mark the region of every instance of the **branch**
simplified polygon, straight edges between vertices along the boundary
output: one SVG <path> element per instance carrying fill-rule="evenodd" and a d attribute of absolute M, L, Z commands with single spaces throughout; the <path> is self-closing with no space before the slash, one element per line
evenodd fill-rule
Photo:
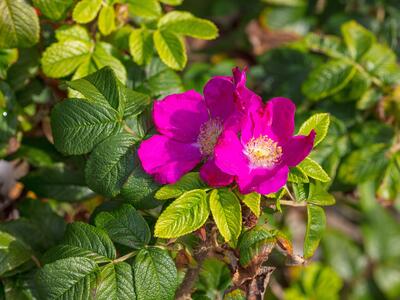
<path fill-rule="evenodd" d="M 135 256 L 138 252 L 139 251 L 133 251 L 129 253 L 112 261 L 114 264 L 125 261 L 126 260 L 130 258 Z"/>
<path fill-rule="evenodd" d="M 197 280 L 203 263 L 211 251 L 212 247 L 207 246 L 206 244 L 202 244 L 199 250 L 194 254 L 193 258 L 196 260 L 197 264 L 194 268 L 189 266 L 184 279 L 177 292 L 176 293 L 176 300 L 187 300 L 192 299 L 191 296 L 194 284 Z"/>
<path fill-rule="evenodd" d="M 283 205 L 297 207 L 302 207 L 307 205 L 308 204 L 304 201 L 300 202 L 296 202 L 289 200 L 280 200 L 280 204 Z"/>

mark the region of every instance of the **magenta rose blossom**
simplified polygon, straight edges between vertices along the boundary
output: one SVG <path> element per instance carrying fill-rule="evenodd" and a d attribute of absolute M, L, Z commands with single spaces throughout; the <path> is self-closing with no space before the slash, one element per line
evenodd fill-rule
<path fill-rule="evenodd" d="M 145 171 L 154 176 L 156 181 L 163 184 L 174 183 L 203 160 L 204 163 L 200 169 L 201 178 L 212 186 L 222 186 L 230 184 L 233 180 L 233 175 L 222 172 L 215 164 L 214 155 L 214 147 L 223 130 L 237 130 L 240 126 L 240 122 L 247 113 L 248 108 L 256 103 L 261 106 L 261 98 L 245 87 L 246 77 L 245 73 L 236 68 L 233 71 L 234 77 L 214 77 L 206 85 L 204 89 L 204 96 L 192 90 L 179 94 L 170 95 L 159 101 L 155 101 L 153 109 L 153 120 L 158 133 L 147 140 L 143 141 L 138 150 L 138 155 Z"/>
<path fill-rule="evenodd" d="M 237 131 L 228 129 L 222 133 L 215 148 L 214 155 L 216 164 L 223 172 L 235 176 L 241 193 L 246 194 L 252 192 L 267 194 L 276 192 L 286 184 L 290 167 L 294 167 L 307 157 L 313 147 L 315 132 L 313 131 L 307 136 L 293 136 L 294 130 L 294 124 L 295 106 L 291 100 L 284 98 L 273 98 L 263 107 L 256 107 L 250 110 L 242 125 L 239 138 Z"/>

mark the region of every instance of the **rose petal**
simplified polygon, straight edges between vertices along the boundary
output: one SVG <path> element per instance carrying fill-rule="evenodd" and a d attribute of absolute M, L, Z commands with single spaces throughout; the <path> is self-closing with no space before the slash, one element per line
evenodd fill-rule
<path fill-rule="evenodd" d="M 244 68 L 242 72 L 238 67 L 237 67 L 232 70 L 233 74 L 235 89 L 235 102 L 238 108 L 242 113 L 246 113 L 252 106 L 258 107 L 262 107 L 262 101 L 261 97 L 246 87 L 246 80 L 247 82 L 246 73 L 247 68 Z"/>
<path fill-rule="evenodd" d="M 294 120 L 295 112 L 296 108 L 294 104 L 291 100 L 286 98 L 278 97 L 279 98 L 274 98 L 268 101 L 266 105 L 265 113 L 268 117 L 268 125 L 264 134 L 268 135 L 271 138 L 281 143 L 285 143 L 289 139 L 291 138 L 294 132 Z"/>
<path fill-rule="evenodd" d="M 288 142 L 283 145 L 283 159 L 284 163 L 291 167 L 298 165 L 302 161 L 308 156 L 311 151 L 313 147 L 315 137 L 316 133 L 313 129 L 308 136 L 303 136 L 301 135 L 290 138 Z"/>
<path fill-rule="evenodd" d="M 243 144 L 246 144 L 252 137 L 257 138 L 262 135 L 266 135 L 273 140 L 279 142 L 279 144 L 285 143 L 292 136 L 294 129 L 294 120 L 295 106 L 290 99 L 283 98 L 274 98 L 267 102 L 267 103 L 264 107 L 255 105 L 250 108 L 243 122 L 243 126 L 241 139 Z"/>
<path fill-rule="evenodd" d="M 239 140 L 236 133 L 229 130 L 227 130 L 222 133 L 217 142 L 214 152 L 215 162 L 218 167 L 224 172 L 231 175 L 237 175 L 243 172 L 249 172 L 248 161 L 243 152 L 243 147 Z"/>
<path fill-rule="evenodd" d="M 288 176 L 289 170 L 288 166 L 282 166 L 273 170 L 263 169 L 255 169 L 248 173 L 244 173 L 238 176 L 237 180 L 240 192 L 244 194 L 253 192 L 257 192 L 261 194 L 268 194 L 276 192 L 286 184 Z"/>
<path fill-rule="evenodd" d="M 216 165 L 214 159 L 209 159 L 200 169 L 200 175 L 203 180 L 209 185 L 213 187 L 219 187 L 226 186 L 233 182 L 234 176 L 225 173 L 220 170 Z"/>
<path fill-rule="evenodd" d="M 263 107 L 258 107 L 254 106 L 247 114 L 243 121 L 242 125 L 241 138 L 242 144 L 245 145 L 252 137 L 257 138 L 262 135 L 265 135 L 268 131 L 267 124 L 268 126 L 268 115 Z"/>
<path fill-rule="evenodd" d="M 201 125 L 209 119 L 207 108 L 201 94 L 200 94 L 192 90 L 184 93 L 171 95 L 164 98 L 163 100 L 154 102 L 153 115 L 154 122 L 158 132 L 175 140 L 183 142 L 195 142 L 197 139 Z"/>
<path fill-rule="evenodd" d="M 204 98 L 207 106 L 210 112 L 212 118 L 220 118 L 223 122 L 227 119 L 233 114 L 235 113 L 236 109 L 234 101 L 234 86 L 231 80 L 226 77 L 215 77 L 208 81 L 204 88 Z"/>
<path fill-rule="evenodd" d="M 154 135 L 149 139 L 142 142 L 138 150 L 138 155 L 144 169 L 149 174 L 154 175 L 156 181 L 162 184 L 174 183 L 182 177 L 186 173 L 194 168 L 201 161 L 201 155 L 198 148 L 190 144 L 181 143 L 164 136 L 158 135 Z"/>

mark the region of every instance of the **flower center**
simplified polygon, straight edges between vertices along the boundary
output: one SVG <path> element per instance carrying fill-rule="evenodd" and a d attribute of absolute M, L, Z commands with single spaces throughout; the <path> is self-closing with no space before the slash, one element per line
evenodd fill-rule
<path fill-rule="evenodd" d="M 245 147 L 244 152 L 250 161 L 252 167 L 257 168 L 257 167 L 270 168 L 274 167 L 280 160 L 282 156 L 282 147 L 279 146 L 277 142 L 276 142 L 264 135 L 257 138 L 251 138 L 248 142 Z"/>
<path fill-rule="evenodd" d="M 197 141 L 199 145 L 201 154 L 206 158 L 212 157 L 214 153 L 214 148 L 217 142 L 219 136 L 223 130 L 223 126 L 221 121 L 217 118 L 211 119 L 201 125 L 199 135 Z"/>

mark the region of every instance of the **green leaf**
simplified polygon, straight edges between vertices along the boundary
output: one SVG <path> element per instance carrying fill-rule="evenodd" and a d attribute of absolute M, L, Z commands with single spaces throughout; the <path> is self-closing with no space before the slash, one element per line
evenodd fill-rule
<path fill-rule="evenodd" d="M 122 114 L 125 104 L 125 89 L 116 77 L 115 73 L 112 68 L 108 67 L 104 67 L 98 71 L 87 76 L 86 77 L 71 81 L 66 84 L 70 87 L 82 94 L 85 98 L 87 100 L 98 104 L 109 105 Z"/>
<path fill-rule="evenodd" d="M 139 65 L 148 64 L 152 58 L 153 54 L 153 35 L 148 29 L 144 28 L 134 29 L 131 33 L 129 39 L 129 49 L 134 61 Z"/>
<path fill-rule="evenodd" d="M 115 12 L 113 6 L 106 5 L 105 4 L 100 11 L 98 22 L 99 29 L 102 34 L 104 35 L 108 35 L 116 29 L 115 18 Z"/>
<path fill-rule="evenodd" d="M 65 18 L 67 11 L 73 3 L 75 1 L 71 0 L 33 0 L 33 5 L 39 9 L 41 13 L 43 13 L 45 16 L 54 21 L 60 20 Z"/>
<path fill-rule="evenodd" d="M 119 133 L 119 134 L 111 136 L 107 138 L 96 146 L 90 156 L 86 164 L 85 173 L 86 182 L 91 189 L 105 196 L 113 197 L 117 195 L 128 178 L 134 167 L 134 163 L 133 146 L 135 142 L 135 138 L 131 134 L 125 133 Z"/>
<path fill-rule="evenodd" d="M 101 69 L 106 66 L 111 67 L 114 71 L 117 77 L 121 82 L 125 84 L 127 79 L 127 75 L 126 70 L 124 66 L 118 58 L 113 55 L 113 49 L 111 45 L 103 42 L 97 43 L 95 49 L 93 53 L 92 58 L 97 68 L 97 69 Z"/>
<path fill-rule="evenodd" d="M 14 269 L 23 264 L 31 259 L 32 254 L 30 248 L 26 244 L 19 240 L 15 237 L 5 232 L 0 232 L 0 275 L 2 275 L 6 272 Z"/>
<path fill-rule="evenodd" d="M 72 80 L 74 80 L 82 78 L 88 75 L 97 71 L 98 69 L 93 60 L 91 56 L 88 56 L 81 65 L 77 68 L 72 77 Z M 68 97 L 71 98 L 82 98 L 82 94 L 71 89 L 69 89 L 68 92 Z"/>
<path fill-rule="evenodd" d="M 166 66 L 158 57 L 153 58 L 150 64 L 146 66 L 146 80 L 141 87 L 147 91 L 151 95 L 155 98 L 161 98 L 174 93 L 180 93 L 184 91 L 182 80 L 178 74 Z"/>
<path fill-rule="evenodd" d="M 83 24 L 91 22 L 96 16 L 98 12 L 100 9 L 102 2 L 102 0 L 81 0 L 74 8 L 72 15 L 73 20 L 77 22 L 78 23 L 83 23 Z"/>
<path fill-rule="evenodd" d="M 315 69 L 311 72 L 306 80 L 303 84 L 302 89 L 303 93 L 309 98 L 313 100 L 318 100 L 334 94 L 344 88 L 353 77 L 356 73 L 356 69 L 342 60 L 333 60 L 321 65 Z"/>
<path fill-rule="evenodd" d="M 316 134 L 314 142 L 314 147 L 318 145 L 326 136 L 329 128 L 330 122 L 330 115 L 327 113 L 319 113 L 313 115 L 304 122 L 301 126 L 298 132 L 299 135 L 306 135 L 306 136 L 310 134 L 311 130 L 314 130 Z"/>
<path fill-rule="evenodd" d="M 252 211 L 255 216 L 259 217 L 261 212 L 260 205 L 261 199 L 261 195 L 255 192 L 254 193 L 250 193 L 243 196 L 242 202 Z"/>
<path fill-rule="evenodd" d="M 7 75 L 7 72 L 8 68 L 18 60 L 18 50 L 16 49 L 0 49 L 0 79 L 6 79 Z"/>
<path fill-rule="evenodd" d="M 75 222 L 68 225 L 62 244 L 75 247 L 90 252 L 90 255 L 85 256 L 94 260 L 99 263 L 103 262 L 107 262 L 111 260 L 116 258 L 116 251 L 114 246 L 111 240 L 104 230 L 100 229 L 88 224 L 80 222 Z"/>
<path fill-rule="evenodd" d="M 303 171 L 306 175 L 317 180 L 324 182 L 328 182 L 331 180 L 329 176 L 318 163 L 311 159 L 312 158 L 306 157 L 298 166 L 298 168 Z"/>
<path fill-rule="evenodd" d="M 307 200 L 308 194 L 308 189 L 309 185 L 304 183 L 297 183 L 292 185 L 294 193 L 295 199 L 300 202 L 303 201 Z"/>
<path fill-rule="evenodd" d="M 34 280 L 34 272 L 30 271 L 32 272 L 27 272 L 14 276 L 10 278 L 2 278 L 2 282 L 4 286 L 4 290 L 5 298 L 0 299 L 30 300 L 36 300 L 38 295 Z M 2 288 L 2 286 L 0 283 L 0 292 Z"/>
<path fill-rule="evenodd" d="M 388 201 L 396 201 L 400 196 L 400 187 L 397 182 L 400 182 L 400 167 L 399 162 L 396 162 L 396 160 L 392 160 L 387 167 L 383 176 L 381 182 L 377 191 L 377 196 L 381 199 Z"/>
<path fill-rule="evenodd" d="M 369 50 L 368 52 L 364 54 L 360 61 L 360 62 L 369 73 L 377 77 L 387 84 L 391 84 L 398 83 L 400 79 L 400 68 L 397 62 L 396 55 L 391 48 L 385 45 L 379 44 L 374 44 Z"/>
<path fill-rule="evenodd" d="M 41 257 L 41 261 L 45 264 L 51 263 L 56 261 L 62 259 L 73 257 L 85 257 L 90 259 L 98 263 L 107 263 L 111 261 L 109 259 L 99 255 L 90 250 L 85 249 L 81 247 L 70 245 L 64 244 L 60 244 L 51 248 Z"/>
<path fill-rule="evenodd" d="M 41 61 L 44 73 L 50 77 L 58 78 L 67 76 L 71 74 L 89 57 L 92 45 L 88 42 L 80 40 L 67 40 L 60 42 L 53 44 L 44 51 Z"/>
<path fill-rule="evenodd" d="M 238 247 L 240 255 L 239 261 L 242 266 L 245 267 L 251 264 L 252 261 L 256 261 L 258 258 L 263 257 L 262 261 L 265 261 L 275 244 L 275 239 L 271 233 L 260 226 L 256 226 L 242 234 L 239 241 Z"/>
<path fill-rule="evenodd" d="M 326 219 L 324 211 L 321 207 L 312 204 L 308 204 L 307 207 L 307 217 L 308 215 L 306 233 L 304 243 L 304 258 L 310 258 L 314 253 L 317 248 L 325 230 L 326 224 Z"/>
<path fill-rule="evenodd" d="M 163 16 L 158 22 L 158 26 L 161 31 L 166 30 L 174 33 L 180 35 L 184 35 L 196 38 L 205 39 L 215 39 L 218 35 L 218 28 L 211 22 L 207 20 L 195 17 L 191 13 L 179 11 L 171 11 Z"/>
<path fill-rule="evenodd" d="M 246 294 L 243 290 L 237 289 L 234 290 L 226 294 L 225 295 L 223 299 L 224 300 L 246 300 Z"/>
<path fill-rule="evenodd" d="M 126 93 L 124 116 L 124 118 L 133 117 L 141 113 L 150 105 L 151 101 L 150 97 L 146 94 L 137 92 L 130 89 L 126 89 L 125 93 Z"/>
<path fill-rule="evenodd" d="M 98 268 L 95 262 L 87 258 L 81 257 L 72 257 L 70 258 L 62 259 L 50 264 L 48 264 L 39 270 L 36 276 L 36 282 L 39 291 L 43 299 L 53 300 L 54 299 L 75 300 L 79 294 L 79 299 L 90 299 L 92 290 L 94 286 L 96 276 L 95 273 Z"/>
<path fill-rule="evenodd" d="M 347 58 L 345 45 L 342 43 L 341 39 L 335 36 L 326 35 L 322 36 L 314 33 L 310 33 L 305 36 L 304 41 L 307 47 L 313 51 L 322 53 L 333 58 Z"/>
<path fill-rule="evenodd" d="M 101 212 L 96 216 L 95 221 L 96 226 L 104 229 L 113 241 L 120 244 L 137 249 L 139 249 L 149 243 L 151 236 L 149 227 L 144 219 L 131 205 L 123 204 L 118 209 L 108 212 Z"/>
<path fill-rule="evenodd" d="M 100 300 L 107 300 L 111 299 L 116 300 L 136 300 L 136 296 L 134 288 L 134 284 L 132 267 L 125 262 L 120 262 L 116 264 L 112 263 L 108 264 L 101 268 L 97 277 L 97 284 L 96 289 L 94 293 L 96 295 L 95 299 Z"/>
<path fill-rule="evenodd" d="M 339 291 L 341 290 L 343 284 L 341 279 L 330 267 L 326 267 L 318 263 L 314 262 L 301 270 L 297 284 L 292 284 L 289 288 L 285 289 L 284 299 L 291 300 L 321 299 L 328 300 L 333 300 L 340 299 Z"/>
<path fill-rule="evenodd" d="M 47 140 L 45 137 L 32 138 L 24 137 L 22 144 L 18 151 L 13 154 L 10 158 L 12 160 L 16 158 L 23 158 L 27 160 L 30 164 L 36 167 L 49 167 L 54 165 L 56 160 L 60 159 L 59 155 L 52 145 Z"/>
<path fill-rule="evenodd" d="M 235 245 L 241 231 L 242 220 L 241 207 L 239 201 L 233 192 L 227 189 L 214 189 L 211 193 L 209 198 L 210 204 L 210 208 L 215 222 L 219 231 L 224 238 L 226 242 L 231 242 Z"/>
<path fill-rule="evenodd" d="M 173 238 L 181 236 L 199 229 L 207 220 L 209 215 L 209 206 L 207 200 L 207 196 L 204 190 L 197 189 L 185 193 L 168 206 L 159 217 L 155 226 L 155 236 L 162 238 Z"/>
<path fill-rule="evenodd" d="M 53 109 L 51 116 L 51 123 L 55 147 L 61 152 L 68 154 L 82 154 L 90 152 L 95 146 L 109 136 L 117 133 L 120 129 L 119 117 L 117 112 L 111 108 L 105 106 L 76 99 L 69 99 L 57 104 Z"/>
<path fill-rule="evenodd" d="M 182 70 L 186 64 L 187 58 L 185 46 L 182 37 L 179 36 L 169 31 L 163 30 L 158 30 L 154 32 L 153 38 L 155 46 L 158 53 L 162 61 L 167 65 L 173 69 L 178 70 Z"/>
<path fill-rule="evenodd" d="M 177 270 L 174 262 L 166 251 L 153 247 L 149 247 L 140 251 L 136 257 L 133 265 L 136 291 L 137 297 L 138 300 L 157 300 L 162 299 L 169 300 L 173 300 L 178 284 Z"/>
<path fill-rule="evenodd" d="M 374 34 L 360 25 L 354 21 L 350 21 L 345 23 L 341 26 L 341 30 L 344 40 L 349 51 L 351 56 L 357 61 L 363 54 L 367 52 L 372 45 L 376 40 Z"/>
<path fill-rule="evenodd" d="M 367 257 L 363 253 L 361 248 L 348 236 L 340 231 L 327 230 L 322 240 L 322 247 L 324 251 L 324 257 L 328 265 L 332 266 L 336 272 L 340 275 L 340 277 L 347 281 L 360 276 L 365 269 L 367 262 Z"/>
<path fill-rule="evenodd" d="M 26 189 L 34 192 L 38 197 L 55 199 L 61 201 L 73 202 L 85 200 L 95 195 L 86 185 L 83 174 L 83 172 L 70 169 L 61 164 L 55 164 L 55 166 L 43 168 L 30 172 L 21 180 L 24 184 Z"/>
<path fill-rule="evenodd" d="M 299 183 L 308 183 L 309 181 L 309 179 L 305 172 L 298 166 L 291 168 L 290 171 L 288 178 L 289 183 L 290 182 Z"/>
<path fill-rule="evenodd" d="M 355 184 L 378 178 L 383 172 L 388 163 L 388 160 L 384 153 L 387 151 L 387 144 L 374 144 L 351 152 L 349 156 L 343 161 L 339 170 L 339 178 L 345 182 L 351 184 Z"/>
<path fill-rule="evenodd" d="M 334 205 L 336 201 L 335 200 L 335 199 L 331 194 L 326 191 L 322 184 L 318 183 L 310 183 L 309 188 L 309 193 L 308 197 L 307 202 L 318 205 L 323 206 Z"/>
<path fill-rule="evenodd" d="M 374 271 L 373 276 L 375 281 L 379 287 L 384 293 L 388 299 L 395 299 L 399 297 L 400 293 L 400 264 L 396 261 L 392 263 L 379 264 Z"/>
<path fill-rule="evenodd" d="M 161 200 L 165 200 L 175 198 L 177 198 L 186 192 L 195 189 L 206 189 L 207 186 L 201 179 L 198 172 L 191 172 L 184 175 L 179 181 L 174 184 L 166 185 L 160 188 L 155 195 L 156 199 Z"/>
<path fill-rule="evenodd" d="M 27 240 L 20 238 L 23 240 L 29 245 L 33 248 L 31 241 L 33 240 L 38 241 L 42 238 L 41 250 L 46 249 L 61 241 L 64 235 L 66 227 L 66 224 L 63 217 L 60 216 L 54 212 L 49 203 L 41 201 L 37 199 L 24 199 L 18 206 L 20 216 L 19 220 L 24 219 L 29 220 L 33 227 L 37 228 L 40 233 L 34 236 L 30 236 Z"/>
<path fill-rule="evenodd" d="M 24 0 L 2 0 L 0 3 L 0 48 L 27 48 L 37 43 L 39 39 L 40 26 L 39 25 L 39 20 L 32 6 L 28 5 Z"/>
<path fill-rule="evenodd" d="M 382 92 L 379 89 L 371 87 L 373 88 L 370 88 L 361 96 L 357 102 L 356 107 L 357 109 L 361 110 L 365 110 L 374 107 L 379 101 L 383 96 Z"/>
<path fill-rule="evenodd" d="M 183 0 L 159 0 L 160 2 L 168 5 L 175 6 L 179 5 L 183 3 Z"/>
<path fill-rule="evenodd" d="M 68 40 L 81 40 L 86 42 L 90 42 L 92 41 L 86 28 L 80 25 L 75 24 L 77 25 L 68 26 L 70 25 L 64 25 L 58 28 L 55 33 L 57 40 L 60 42 Z"/>
<path fill-rule="evenodd" d="M 136 208 L 147 209 L 153 208 L 161 204 L 160 202 L 155 200 L 154 197 L 156 190 L 161 186 L 155 182 L 151 176 L 144 172 L 140 164 L 140 160 L 136 157 L 135 162 L 136 160 L 135 166 L 133 171 L 122 188 L 120 196 L 124 201 L 136 207 Z"/>
<path fill-rule="evenodd" d="M 148 0 L 144 1 L 140 0 L 127 0 L 127 2 L 129 6 L 130 11 L 133 15 L 142 17 L 147 18 L 156 18 L 160 16 L 162 11 L 159 2 L 156 0 Z"/>
<path fill-rule="evenodd" d="M 200 270 L 199 279 L 196 285 L 196 291 L 203 291 L 210 294 L 225 293 L 223 292 L 227 289 L 231 282 L 231 273 L 226 263 L 218 258 L 206 258 L 202 265 Z"/>

